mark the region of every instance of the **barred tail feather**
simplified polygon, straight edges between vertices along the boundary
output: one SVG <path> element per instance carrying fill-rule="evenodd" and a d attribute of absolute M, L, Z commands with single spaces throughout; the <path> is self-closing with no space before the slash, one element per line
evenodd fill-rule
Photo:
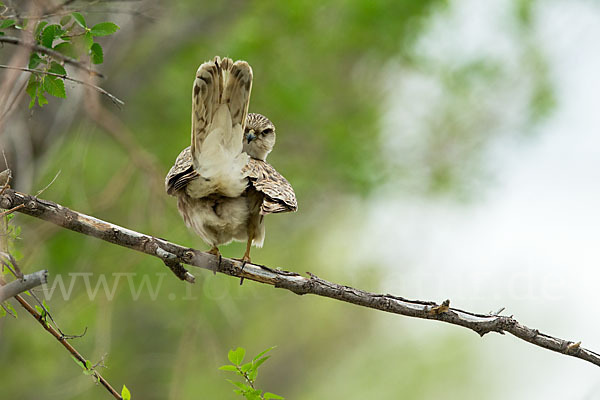
<path fill-rule="evenodd" d="M 232 197 L 238 196 L 246 189 L 247 181 L 242 171 L 248 160 L 248 156 L 243 151 L 243 136 L 252 83 L 252 69 L 245 61 L 238 61 L 233 63 L 231 59 L 215 57 L 212 61 L 204 63 L 199 67 L 193 87 L 193 100 L 191 154 L 194 168 L 202 177 L 187 188 L 188 194 L 194 197 L 204 197 L 211 194 L 219 194 Z"/>

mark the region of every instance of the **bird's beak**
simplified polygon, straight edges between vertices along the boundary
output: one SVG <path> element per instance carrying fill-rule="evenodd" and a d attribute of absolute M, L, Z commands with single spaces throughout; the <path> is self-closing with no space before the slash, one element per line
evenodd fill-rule
<path fill-rule="evenodd" d="M 246 139 L 248 144 L 256 138 L 256 136 L 254 134 L 254 130 L 250 130 L 246 135 Z"/>

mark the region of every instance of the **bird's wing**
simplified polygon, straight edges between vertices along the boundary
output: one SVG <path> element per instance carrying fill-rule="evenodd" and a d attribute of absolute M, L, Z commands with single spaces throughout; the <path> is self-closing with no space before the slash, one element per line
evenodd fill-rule
<path fill-rule="evenodd" d="M 205 62 L 198 68 L 193 86 L 192 97 L 192 121 L 191 144 L 191 155 L 195 165 L 200 158 L 203 144 L 208 135 L 215 129 L 222 129 L 221 135 L 226 136 L 239 124 L 243 133 L 249 102 L 253 78 L 252 69 L 246 61 L 236 61 L 234 64 L 230 58 L 221 59 L 217 56 L 211 61 Z M 242 138 L 232 137 L 237 135 L 230 134 L 229 137 L 223 137 L 224 145 L 233 144 L 233 141 L 241 143 Z M 222 105 L 227 105 L 229 117 L 224 118 L 216 117 Z M 214 126 L 229 122 L 231 126 Z"/>
<path fill-rule="evenodd" d="M 198 173 L 194 170 L 192 160 L 190 147 L 187 147 L 179 154 L 173 166 L 168 173 L 165 180 L 165 187 L 168 194 L 173 196 L 178 191 L 185 188 L 191 181 L 199 177 Z"/>
<path fill-rule="evenodd" d="M 251 185 L 258 191 L 265 195 L 261 209 L 261 215 L 273 213 L 288 212 L 293 212 L 297 210 L 297 202 L 293 188 L 285 178 L 280 174 L 267 162 L 251 158 L 244 170 L 248 177 Z"/>

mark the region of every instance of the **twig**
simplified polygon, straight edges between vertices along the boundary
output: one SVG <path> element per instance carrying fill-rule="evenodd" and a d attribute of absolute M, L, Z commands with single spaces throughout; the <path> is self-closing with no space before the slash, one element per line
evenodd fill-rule
<path fill-rule="evenodd" d="M 361 306 L 411 317 L 441 321 L 470 329 L 482 336 L 490 332 L 502 333 L 506 332 L 537 346 L 584 360 L 600 367 L 600 354 L 581 347 L 577 341 L 568 341 L 545 334 L 521 324 L 511 316 L 479 314 L 450 307 L 448 299 L 440 304 L 430 301 L 411 300 L 387 294 L 376 294 L 324 280 L 310 273 L 305 277 L 296 273 L 254 264 L 246 264 L 242 269 L 242 262 L 234 259 L 222 258 L 194 249 L 181 246 L 161 239 L 124 228 L 69 209 L 52 202 L 7 189 L 0 199 L 0 208 L 11 208 L 21 204 L 26 205 L 18 211 L 53 223 L 62 227 L 154 256 L 171 265 L 178 264 L 184 273 L 178 276 L 183 280 L 190 274 L 180 265 L 183 263 L 209 270 L 286 289 L 300 295 L 311 294 L 331 298 Z"/>
<path fill-rule="evenodd" d="M 21 271 L 17 263 L 15 258 L 9 253 L 4 252 L 0 252 L 0 262 L 2 265 L 2 267 L 6 267 L 12 273 L 14 277 L 19 279 L 23 279 L 24 275 Z"/>
<path fill-rule="evenodd" d="M 23 205 L 19 205 L 4 211 L 0 213 L 0 217 L 2 217 L 10 214 L 14 212 L 15 211 L 19 210 L 19 209 L 24 207 Z"/>
<path fill-rule="evenodd" d="M 43 188 L 36 193 L 35 197 L 39 196 L 40 195 L 50 187 L 56 180 L 60 174 L 62 170 L 58 170 L 53 179 Z"/>
<path fill-rule="evenodd" d="M 38 52 L 43 53 L 52 57 L 63 61 L 68 64 L 75 66 L 77 68 L 87 71 L 93 75 L 101 77 L 104 77 L 104 75 L 97 71 L 92 69 L 81 62 L 73 58 L 67 56 L 52 49 L 30 42 L 24 40 L 16 37 L 6 36 L 0 36 L 0 43 L 6 43 L 24 47 L 29 48 Z"/>
<path fill-rule="evenodd" d="M 71 354 L 75 359 L 79 361 L 86 370 L 91 371 L 91 376 L 109 391 L 114 398 L 122 400 L 121 396 L 94 368 L 88 369 L 87 364 L 87 360 L 69 343 L 65 337 L 45 321 L 42 315 L 37 312 L 22 296 L 18 295 L 15 298 L 20 304 L 24 308 L 41 324 L 43 328 L 55 337 Z"/>
<path fill-rule="evenodd" d="M 24 275 L 22 279 L 18 279 L 0 287 L 0 303 L 1 303 L 21 293 L 46 283 L 48 271 L 46 270 L 42 270 L 31 274 Z"/>
<path fill-rule="evenodd" d="M 70 77 L 65 74 L 51 73 L 53 72 L 31 69 L 23 67 L 19 67 L 4 65 L 0 65 L 0 68 L 18 70 L 31 73 L 37 73 L 46 75 L 55 76 L 64 80 L 72 81 L 92 88 L 106 96 L 117 105 L 124 105 L 124 102 L 100 87 L 85 81 L 84 81 Z"/>
<path fill-rule="evenodd" d="M 57 5 L 45 13 L 49 14 L 52 14 L 61 10 L 68 5 L 76 1 L 77 0 L 66 0 L 59 4 Z"/>

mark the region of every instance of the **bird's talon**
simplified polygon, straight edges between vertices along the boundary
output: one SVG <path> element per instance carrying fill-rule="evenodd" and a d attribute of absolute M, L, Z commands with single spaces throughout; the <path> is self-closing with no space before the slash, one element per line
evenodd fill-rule
<path fill-rule="evenodd" d="M 250 261 L 249 257 L 244 256 L 240 261 L 242 261 L 242 265 L 241 267 L 240 274 L 243 273 L 244 268 L 246 264 L 250 262 Z M 242 285 L 244 280 L 244 276 L 240 277 L 240 285 Z"/>
<path fill-rule="evenodd" d="M 222 256 L 218 248 L 216 246 L 214 247 L 213 247 L 206 253 L 211 254 L 217 256 L 218 256 L 218 262 L 217 266 L 213 269 L 213 273 L 215 276 L 218 269 L 219 271 L 221 264 L 222 260 Z"/>
<path fill-rule="evenodd" d="M 450 302 L 449 300 L 445 300 L 442 304 L 433 307 L 429 310 L 429 314 L 433 315 L 437 315 L 442 314 L 448 312 L 450 308 L 449 309 Z"/>
<path fill-rule="evenodd" d="M 219 252 L 218 257 L 218 262 L 217 267 L 213 270 L 213 274 L 216 275 L 217 270 L 219 270 L 222 262 L 222 256 Z"/>

